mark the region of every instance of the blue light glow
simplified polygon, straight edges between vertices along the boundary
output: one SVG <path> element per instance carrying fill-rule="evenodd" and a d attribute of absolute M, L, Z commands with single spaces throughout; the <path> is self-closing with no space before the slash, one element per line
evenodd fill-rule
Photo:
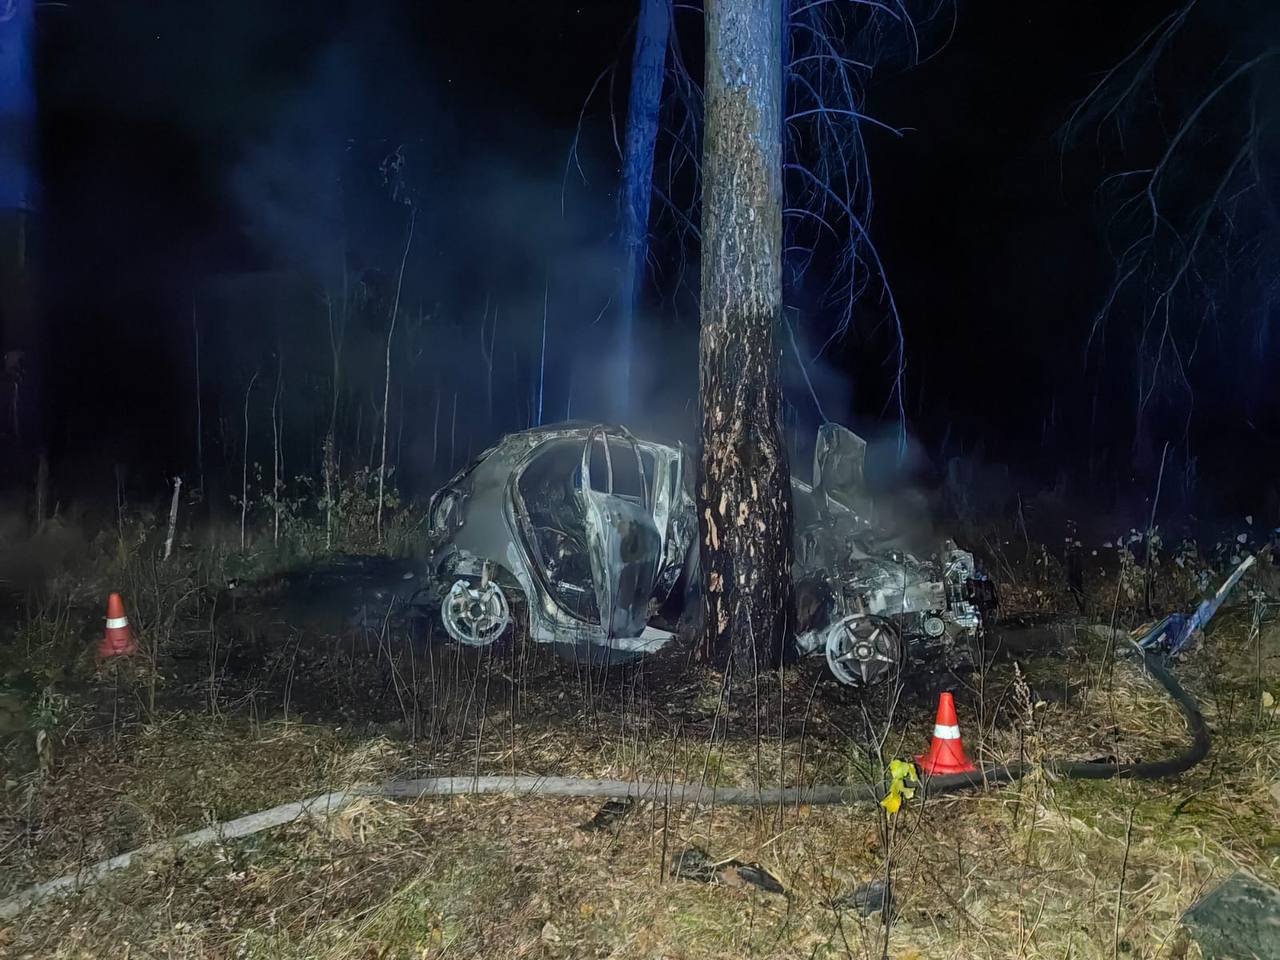
<path fill-rule="evenodd" d="M 0 0 L 0 209 L 30 209 L 34 204 L 36 183 L 31 158 L 32 130 L 35 112 L 33 73 L 33 0 Z"/>

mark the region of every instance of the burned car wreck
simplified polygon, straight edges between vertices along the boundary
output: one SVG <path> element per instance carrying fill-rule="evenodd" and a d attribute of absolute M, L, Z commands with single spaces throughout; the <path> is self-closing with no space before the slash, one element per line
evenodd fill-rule
<path fill-rule="evenodd" d="M 416 602 L 437 606 L 445 632 L 458 643 L 480 648 L 494 643 L 509 629 L 515 604 L 526 611 L 530 638 L 572 654 L 621 660 L 656 651 L 673 641 L 680 612 L 698 604 L 698 553 L 694 493 L 695 460 L 687 449 L 640 439 L 621 427 L 569 422 L 508 435 L 465 468 L 433 496 L 429 511 L 428 585 Z M 828 423 L 819 428 L 811 483 L 793 477 L 795 582 L 806 606 L 793 651 L 801 656 L 824 656 L 833 675 L 844 684 L 867 687 L 884 681 L 915 660 L 964 662 L 995 607 L 995 593 L 970 554 L 947 541 L 929 558 L 916 558 L 872 522 L 873 508 L 864 484 L 865 441 L 840 425 Z"/>

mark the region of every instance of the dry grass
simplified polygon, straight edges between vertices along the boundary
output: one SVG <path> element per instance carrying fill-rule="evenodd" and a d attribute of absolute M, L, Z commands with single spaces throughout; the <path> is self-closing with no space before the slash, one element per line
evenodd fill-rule
<path fill-rule="evenodd" d="M 864 920 L 831 906 L 839 895 L 882 869 L 883 854 L 874 818 L 865 811 L 814 809 L 789 812 L 780 825 L 771 812 L 638 810 L 614 835 L 579 831 L 594 807 L 579 801 L 459 799 L 409 806 L 369 800 L 326 826 L 297 826 L 265 839 L 131 872 L 89 896 L 33 914 L 7 932 L 14 955 L 69 957 L 122 953 L 126 945 L 145 956 L 350 958 L 378 956 L 709 957 L 879 956 L 880 917 Z M 1120 808 L 1093 825 L 1055 809 L 1053 787 L 1039 785 L 1018 795 L 947 800 L 911 815 L 900 824 L 893 862 L 898 907 L 890 938 L 891 956 L 952 957 L 1176 956 L 1176 917 L 1229 866 L 1217 849 L 1183 850 L 1165 841 L 1160 823 L 1137 806 L 1128 845 L 1111 828 L 1125 829 L 1129 811 Z M 689 842 L 765 864 L 788 888 L 789 898 L 663 877 L 660 854 Z"/>
<path fill-rule="evenodd" d="M 86 893 L 33 910 L 0 931 L 0 955 L 65 958 L 98 956 L 308 958 L 420 957 L 819 958 L 1195 957 L 1176 920 L 1199 894 L 1239 865 L 1280 882 L 1278 718 L 1257 708 L 1260 680 L 1275 696 L 1280 624 L 1255 632 L 1248 613 L 1224 612 L 1207 646 L 1178 670 L 1216 732 L 1211 759 L 1173 782 L 1054 782 L 1040 775 L 989 793 L 910 803 L 890 822 L 870 808 L 669 809 L 660 803 L 638 807 L 613 830 L 582 831 L 599 805 L 573 800 L 477 798 L 419 802 L 362 801 L 326 823 L 306 823 L 135 867 Z M 232 709 L 240 692 L 227 679 L 221 708 L 171 712 L 98 726 L 68 735 L 49 769 L 17 778 L 0 819 L 0 894 L 87 860 L 305 795 L 400 773 L 536 773 L 736 784 L 860 782 L 879 775 L 867 734 L 885 734 L 885 754 L 908 757 L 928 742 L 934 691 L 908 691 L 893 711 L 872 701 L 864 715 L 849 695 L 806 666 L 725 699 L 721 677 L 678 660 L 603 680 L 537 654 L 423 660 L 405 644 L 374 644 L 358 659 L 308 663 L 309 681 L 326 696 L 382 697 L 394 719 L 375 727 L 279 720 L 278 708 Z M 1044 757 L 1150 759 L 1180 748 L 1185 731 L 1177 708 L 1132 665 L 1106 658 L 1106 639 L 1082 633 L 1053 655 L 996 661 L 958 691 L 967 744 L 985 762 Z M 719 858 L 757 861 L 782 881 L 788 896 L 668 877 L 671 855 L 693 843 Z M 835 906 L 842 894 L 888 872 L 896 900 L 892 924 Z"/>
<path fill-rule="evenodd" d="M 343 738 L 339 731 L 290 723 L 257 727 L 188 716 L 178 716 L 90 743 L 71 752 L 51 774 L 17 783 L 6 794 L 6 807 L 0 818 L 0 849 L 4 854 L 4 870 L 0 874 L 0 897 L 32 882 L 74 869 L 76 864 L 104 858 L 198 827 L 342 785 L 380 781 L 398 767 L 398 752 L 386 741 Z"/>

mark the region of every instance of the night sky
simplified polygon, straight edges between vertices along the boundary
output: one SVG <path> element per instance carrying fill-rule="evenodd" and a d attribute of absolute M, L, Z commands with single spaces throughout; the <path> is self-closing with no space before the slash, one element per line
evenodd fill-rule
<path fill-rule="evenodd" d="M 193 298 L 215 277 L 292 267 L 312 256 L 306 223 L 266 224 L 259 182 L 248 176 L 264 144 L 280 144 L 283 116 L 311 118 L 291 127 L 285 187 L 304 199 L 326 169 L 309 161 L 345 139 L 356 165 L 407 142 L 426 221 L 413 262 L 416 297 L 445 299 L 462 318 L 489 295 L 536 302 L 540 276 L 565 276 L 590 242 L 611 243 L 617 170 L 608 107 L 611 95 L 622 123 L 634 3 L 456 4 L 323 0 L 302 6 L 285 0 L 234 0 L 213 4 L 100 2 L 38 9 L 43 340 L 52 444 L 68 460 L 112 457 L 155 461 L 156 471 L 183 469 L 189 456 L 190 322 Z M 868 113 L 911 132 L 902 137 L 868 133 L 876 202 L 872 231 L 901 305 L 906 334 L 909 426 L 934 459 L 977 450 L 1036 483 L 1052 483 L 1062 471 L 1084 484 L 1086 462 L 1106 456 L 1105 489 L 1152 479 L 1152 453 L 1167 439 L 1208 478 L 1225 451 L 1246 444 L 1260 459 L 1239 496 L 1262 498 L 1280 431 L 1264 367 L 1245 372 L 1223 358 L 1270 352 L 1265 343 L 1207 354 L 1197 381 L 1193 432 L 1173 405 L 1134 443 L 1130 385 L 1111 373 L 1100 393 L 1086 385 L 1084 340 L 1110 278 L 1097 191 L 1115 151 L 1090 131 L 1065 152 L 1057 138 L 1075 103 L 1175 5 L 1167 2 L 960 3 L 923 35 L 925 63 L 878 72 L 869 90 Z M 875 304 L 867 304 L 856 332 L 814 370 L 830 412 L 873 432 L 885 412 L 888 345 Z M 1194 95 L 1195 73 L 1245 55 L 1277 21 L 1263 6 L 1242 5 L 1227 19 L 1208 6 L 1193 41 L 1178 50 L 1187 83 L 1165 77 L 1149 96 L 1171 111 Z M 670 310 L 651 346 L 656 367 L 669 350 L 673 381 L 691 369 L 695 316 Z M 587 177 L 563 177 L 570 144 L 592 82 L 614 61 L 620 66 L 612 92 L 606 80 L 584 116 L 580 152 Z M 556 332 L 593 325 L 590 295 L 561 297 Z M 370 261 L 393 262 L 404 226 L 389 219 L 368 229 L 387 237 Z M 1136 117 L 1128 146 L 1157 145 L 1167 132 Z M 698 46 L 696 16 L 676 12 L 685 45 Z M 1243 401 L 1228 386 L 1252 376 L 1261 384 Z M 670 264 L 660 265 L 658 286 L 673 283 Z M 1133 352 L 1118 335 L 1107 349 Z M 537 262 L 554 245 L 555 265 Z M 216 355 L 204 377 L 219 378 Z"/>

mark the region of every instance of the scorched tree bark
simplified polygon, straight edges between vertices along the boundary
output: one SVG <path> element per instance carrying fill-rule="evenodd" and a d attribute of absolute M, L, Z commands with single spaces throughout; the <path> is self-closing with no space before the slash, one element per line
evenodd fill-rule
<path fill-rule="evenodd" d="M 736 672 L 749 674 L 779 657 L 790 628 L 792 600 L 790 569 L 792 560 L 790 473 L 780 423 L 779 351 L 774 340 L 782 309 L 781 9 L 778 0 L 706 0 L 705 140 L 702 229 L 700 376 L 702 443 L 698 488 L 698 509 L 708 651 L 719 656 L 731 650 Z"/>

